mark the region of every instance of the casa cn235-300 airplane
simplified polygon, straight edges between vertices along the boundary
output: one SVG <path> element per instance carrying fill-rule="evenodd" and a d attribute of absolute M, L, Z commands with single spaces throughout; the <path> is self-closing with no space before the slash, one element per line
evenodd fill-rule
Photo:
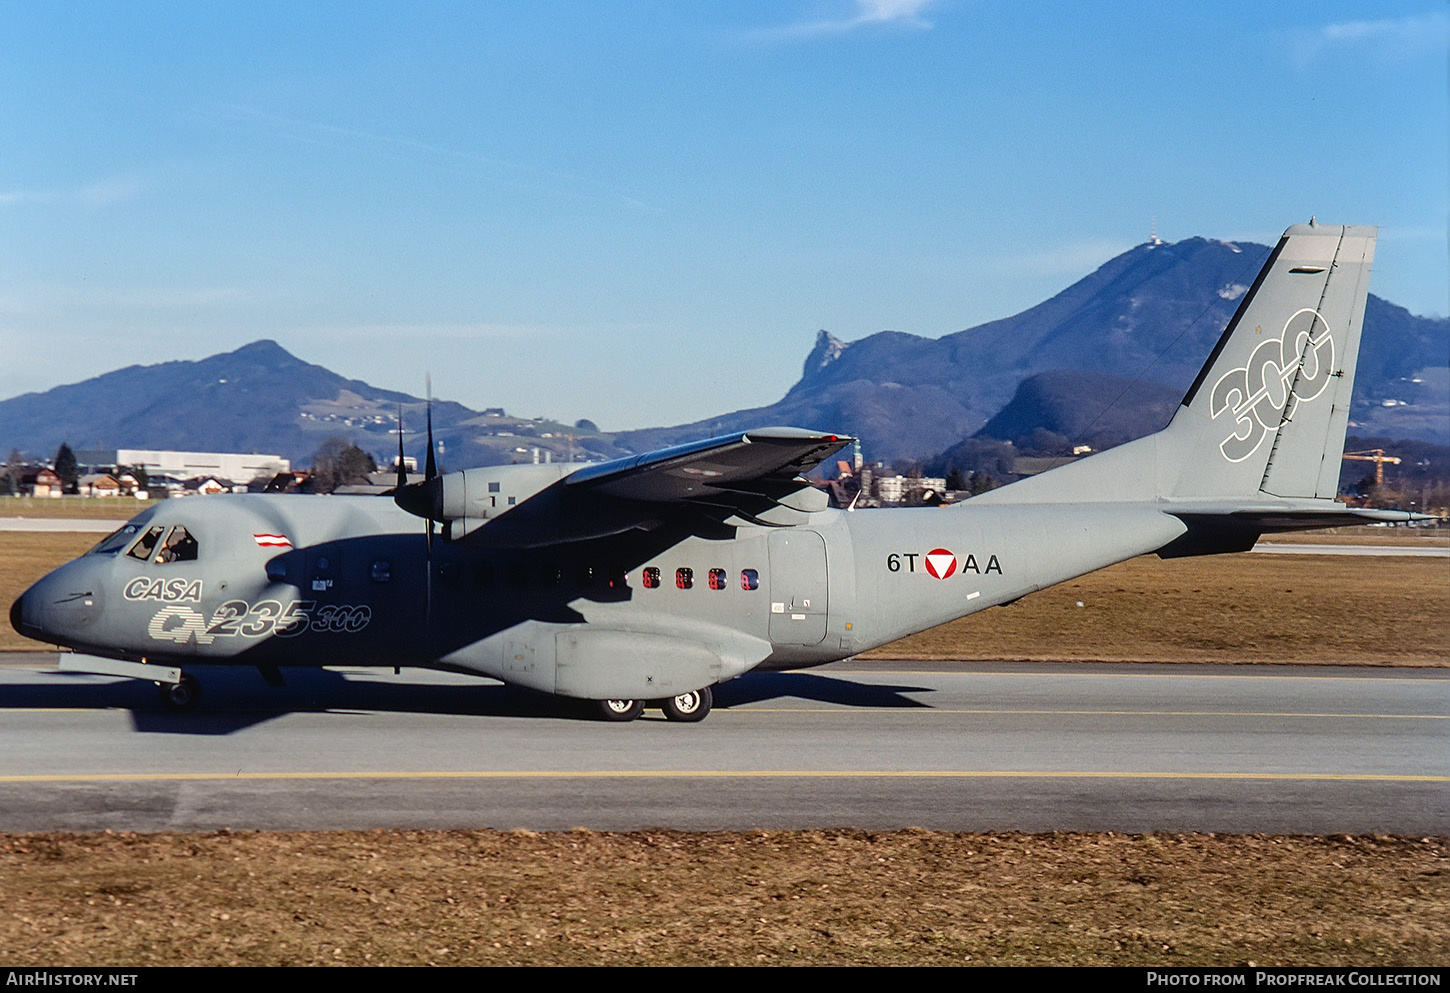
<path fill-rule="evenodd" d="M 712 686 L 752 670 L 810 667 L 840 659 L 1138 555 L 1184 556 L 1248 550 L 1262 533 L 1414 518 L 1420 515 L 1348 508 L 1335 498 L 1377 229 L 1311 223 L 1287 229 L 1165 430 L 950 507 L 855 513 L 835 508 L 801 476 L 852 439 L 791 428 L 765 428 L 598 464 L 501 466 L 438 475 L 430 463 L 423 481 L 400 487 L 393 501 L 371 497 L 244 495 L 168 501 L 148 509 L 83 556 L 37 581 L 11 608 L 11 623 L 24 635 L 77 650 L 61 658 L 66 668 L 153 679 L 172 708 L 195 704 L 200 687 L 183 666 L 254 665 L 274 684 L 282 666 L 422 666 L 480 675 L 550 694 L 593 701 L 605 719 L 630 721 L 652 702 L 674 721 L 700 721 L 711 709 Z"/>

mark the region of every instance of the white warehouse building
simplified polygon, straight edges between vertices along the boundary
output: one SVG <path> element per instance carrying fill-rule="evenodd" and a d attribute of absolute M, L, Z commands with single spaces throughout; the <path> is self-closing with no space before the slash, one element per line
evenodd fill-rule
<path fill-rule="evenodd" d="M 95 462 L 117 466 L 141 466 L 149 476 L 164 476 L 180 479 L 203 477 L 219 477 L 242 483 L 264 474 L 270 476 L 290 470 L 290 461 L 278 455 L 270 454 L 211 453 L 156 450 L 121 450 L 77 453 L 78 460 L 86 462 L 93 458 Z M 94 458 L 102 455 L 109 457 L 102 459 Z"/>

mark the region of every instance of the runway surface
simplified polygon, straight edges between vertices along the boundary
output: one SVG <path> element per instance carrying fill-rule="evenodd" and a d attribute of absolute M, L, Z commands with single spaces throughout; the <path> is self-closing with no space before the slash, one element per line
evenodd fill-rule
<path fill-rule="evenodd" d="M 798 673 L 752 674 L 717 688 L 717 708 L 702 725 L 668 724 L 655 710 L 630 725 L 595 723 L 573 705 L 483 680 L 417 670 L 286 670 L 287 688 L 268 688 L 254 670 L 196 669 L 208 698 L 201 713 L 177 716 L 160 711 L 153 685 L 24 665 L 0 666 L 0 831 L 425 827 L 568 828 L 884 828 L 1444 834 L 1450 826 L 1450 671 L 1403 669 L 993 663 L 850 662 Z"/>

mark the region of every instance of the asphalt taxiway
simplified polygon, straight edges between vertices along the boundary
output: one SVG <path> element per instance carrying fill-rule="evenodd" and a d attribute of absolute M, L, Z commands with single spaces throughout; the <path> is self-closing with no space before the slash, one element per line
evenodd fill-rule
<path fill-rule="evenodd" d="M 717 688 L 716 710 L 700 725 L 668 724 L 655 710 L 630 725 L 590 721 L 579 707 L 484 680 L 419 670 L 285 670 L 287 686 L 270 688 L 253 669 L 196 669 L 207 694 L 202 711 L 184 716 L 161 711 L 152 684 L 58 672 L 40 654 L 0 667 L 0 831 L 475 827 L 561 829 L 862 827 L 885 828 L 1444 834 L 1450 824 L 1450 669 L 983 663 L 847 662 L 803 672 L 751 674 Z"/>

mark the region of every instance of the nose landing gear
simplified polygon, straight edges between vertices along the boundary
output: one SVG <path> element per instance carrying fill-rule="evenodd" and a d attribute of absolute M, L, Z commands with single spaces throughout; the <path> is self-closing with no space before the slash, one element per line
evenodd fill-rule
<path fill-rule="evenodd" d="M 164 683 L 158 684 L 161 705 L 166 710 L 179 713 L 192 711 L 198 706 L 201 696 L 201 686 L 194 676 L 183 673 L 176 684 Z"/>

